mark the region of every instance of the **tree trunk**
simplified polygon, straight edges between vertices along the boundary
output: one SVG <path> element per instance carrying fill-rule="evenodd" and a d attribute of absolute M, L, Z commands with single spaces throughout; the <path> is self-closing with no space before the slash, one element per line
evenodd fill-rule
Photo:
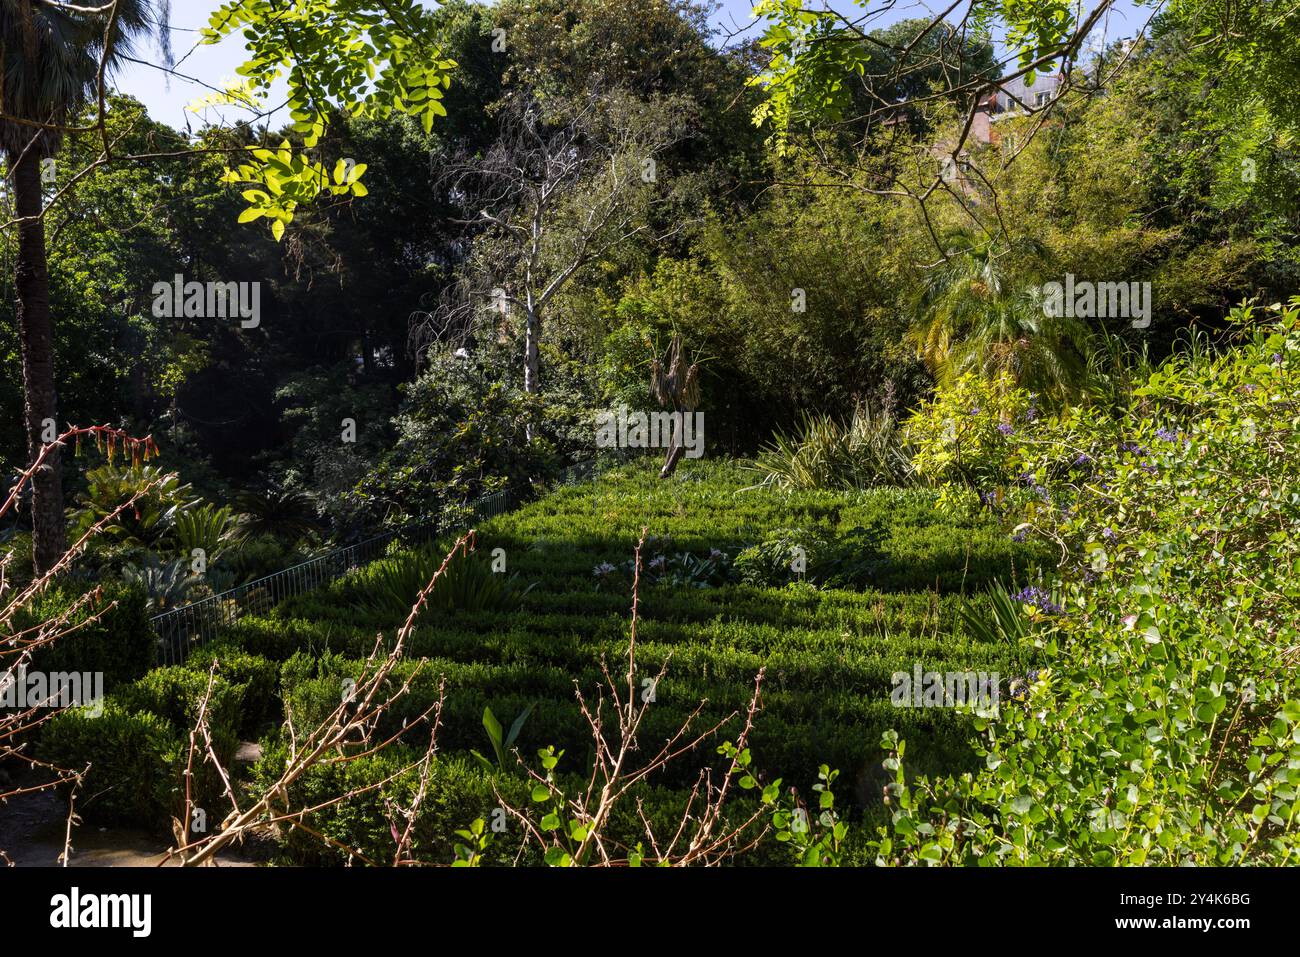
<path fill-rule="evenodd" d="M 683 432 L 685 421 L 685 416 L 692 413 L 676 407 L 674 411 L 678 413 L 674 421 L 671 440 L 659 477 L 665 479 L 673 475 L 685 450 Z"/>
<path fill-rule="evenodd" d="M 48 422 L 57 430 L 53 337 L 51 323 L 44 223 L 39 217 L 19 226 L 19 246 L 15 275 L 17 295 L 16 314 L 21 346 L 24 389 L 24 409 L 29 461 L 33 463 L 41 451 Z M 33 558 L 36 574 L 42 574 L 57 563 L 66 550 L 66 533 L 61 478 L 61 454 L 55 448 L 32 481 Z M 31 147 L 17 160 L 12 170 L 16 213 L 21 218 L 40 216 L 43 200 L 39 151 Z"/>
<path fill-rule="evenodd" d="M 531 306 L 527 311 L 525 337 L 525 393 L 536 394 L 540 388 L 540 367 L 539 342 L 541 331 L 541 318 L 540 309 Z"/>
<path fill-rule="evenodd" d="M 540 363 L 539 342 L 542 322 L 540 308 L 531 306 L 527 308 L 525 331 L 525 351 L 524 392 L 531 395 L 540 392 Z M 525 440 L 530 443 L 536 438 L 530 410 L 529 419 L 525 425 Z"/>

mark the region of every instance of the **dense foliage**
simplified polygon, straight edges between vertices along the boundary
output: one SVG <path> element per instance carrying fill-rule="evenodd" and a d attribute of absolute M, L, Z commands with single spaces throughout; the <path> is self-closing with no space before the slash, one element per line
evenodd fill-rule
<path fill-rule="evenodd" d="M 1284 864 L 1294 860 L 1300 811 L 1300 692 L 1292 665 L 1295 646 L 1297 457 L 1296 396 L 1300 330 L 1300 303 L 1258 314 L 1248 308 L 1233 312 L 1234 334 L 1245 341 L 1222 356 L 1172 359 L 1137 390 L 1127 415 L 1115 417 L 1082 411 L 1018 429 L 990 459 L 1002 467 L 1002 483 L 993 490 L 1004 522 L 1057 543 L 1063 555 L 1064 608 L 1032 629 L 1041 664 L 1025 698 L 979 720 L 983 768 L 970 774 L 909 781 L 904 774 L 904 734 L 886 738 L 897 777 L 889 792 L 896 811 L 877 852 L 883 862 L 1048 864 Z"/>
<path fill-rule="evenodd" d="M 738 42 L 695 0 L 228 1 L 197 39 L 244 38 L 239 79 L 207 86 L 182 134 L 94 74 L 104 7 L 47 11 L 78 30 L 19 45 L 26 20 L 0 12 L 7 47 L 33 57 L 7 73 L 45 77 L 24 117 L 5 116 L 0 354 L 0 455 L 17 488 L 0 533 L 0 587 L 23 595 L 6 613 L 26 667 L 104 675 L 103 708 L 67 707 L 20 743 L 40 760 L 71 769 L 84 821 L 186 835 L 174 817 L 250 798 L 313 810 L 262 823 L 283 863 L 592 864 L 592 829 L 603 829 L 629 865 L 651 860 L 644 830 L 689 818 L 702 773 L 737 790 L 716 826 L 753 827 L 744 864 L 1295 864 L 1300 705 L 1296 679 L 1300 424 L 1300 271 L 1296 13 L 1262 0 L 1163 3 L 1139 37 L 1099 45 L 1092 30 L 1111 0 L 1082 9 L 1054 0 L 975 0 L 949 23 L 787 0 L 758 2 L 759 31 Z M 585 708 L 633 654 L 645 741 L 719 725 L 594 819 L 576 795 L 606 754 Z M 392 648 L 382 684 L 403 692 L 333 758 L 300 769 L 298 744 L 356 702 L 347 696 Z M 604 448 L 596 424 L 613 413 L 701 423 L 698 446 L 654 475 L 674 432 Z M 993 674 L 993 706 L 898 699 L 899 675 Z M 257 315 L 170 308 L 172 282 L 256 291 Z M 151 452 L 128 460 L 112 440 L 57 456 L 62 420 L 117 423 Z M 167 4 L 124 3 L 124 35 L 167 35 Z M 446 537 L 488 495 L 497 505 L 454 557 Z M 199 600 L 212 620 L 173 616 L 174 640 L 160 644 L 151 618 Z M 290 122 L 276 129 L 261 111 L 284 83 Z M 231 776 L 189 767 L 199 737 Z M 85 548 L 49 578 L 59 534 Z M 1050 305 L 1079 281 L 1088 307 Z M 992 97 L 1051 83 L 1015 106 Z"/>

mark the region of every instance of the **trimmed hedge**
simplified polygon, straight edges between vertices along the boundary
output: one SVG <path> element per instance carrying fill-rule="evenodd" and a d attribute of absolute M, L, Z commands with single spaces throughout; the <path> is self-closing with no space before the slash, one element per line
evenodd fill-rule
<path fill-rule="evenodd" d="M 280 717 L 282 712 L 279 694 L 280 665 L 276 662 L 227 643 L 223 643 L 193 652 L 185 664 L 188 669 L 206 673 L 213 662 L 217 662 L 218 674 L 241 691 L 242 705 L 236 729 L 241 736 L 255 738 Z"/>
<path fill-rule="evenodd" d="M 488 817 L 499 802 L 493 790 L 493 777 L 470 762 L 455 757 L 433 762 L 430 786 L 415 825 L 412 849 L 417 860 L 448 865 L 454 858 L 455 831 L 477 817 Z M 331 839 L 361 852 L 375 864 L 391 864 L 397 846 L 392 834 L 394 807 L 410 807 L 418 784 L 418 770 L 409 768 L 392 782 L 312 814 L 305 823 Z M 423 751 L 399 745 L 352 762 L 315 765 L 288 789 L 289 807 L 316 806 L 338 795 L 377 783 L 419 760 Z M 295 828 L 284 826 L 281 841 L 283 863 L 316 866 L 348 863 L 348 855 Z M 284 748 L 271 746 L 254 769 L 254 788 L 265 787 L 275 780 L 284 768 Z M 515 785 L 523 779 L 496 781 L 519 804 L 527 802 L 527 790 Z M 504 842 L 497 849 L 497 863 L 505 863 L 508 849 Z"/>
<path fill-rule="evenodd" d="M 421 759 L 422 750 L 400 745 L 347 764 L 317 765 L 289 788 L 290 806 L 314 806 L 397 775 L 392 782 L 314 813 L 305 823 L 336 842 L 361 852 L 372 864 L 391 864 L 398 844 L 393 837 L 394 824 L 400 831 L 406 823 L 395 818 L 396 808 L 410 808 L 419 780 L 418 770 L 408 767 Z M 494 775 L 460 755 L 435 760 L 431 766 L 430 785 L 413 827 L 412 857 L 426 864 L 450 864 L 455 858 L 456 832 L 478 817 L 491 822 L 502 804 L 498 791 L 516 808 L 528 807 L 530 784 L 521 775 Z M 640 785 L 614 810 L 605 834 L 629 847 L 647 841 L 637 802 L 660 840 L 670 839 L 680 825 L 687 801 L 686 790 Z M 286 827 L 281 839 L 281 863 L 310 867 L 346 864 L 350 856 L 298 830 Z M 505 831 L 495 834 L 482 862 L 489 866 L 543 864 L 535 848 L 521 849 L 521 831 L 515 819 L 505 815 Z M 286 757 L 282 748 L 272 746 L 255 769 L 256 787 L 266 787 L 278 777 Z M 761 856 L 748 863 L 790 864 L 785 847 L 770 841 Z M 725 820 L 741 821 L 754 809 L 742 794 L 731 806 Z M 586 780 L 571 773 L 561 777 L 566 787 L 577 792 Z"/>
<path fill-rule="evenodd" d="M 129 711 L 150 713 L 161 717 L 179 734 L 186 737 L 195 726 L 201 703 L 208 689 L 209 675 L 205 672 L 178 666 L 155 669 L 139 681 L 121 690 L 115 697 Z M 236 749 L 245 688 L 233 685 L 218 673 L 212 683 L 212 693 L 208 698 L 207 717 L 219 760 L 228 765 Z"/>
<path fill-rule="evenodd" d="M 65 638 L 36 650 L 30 670 L 53 672 L 103 672 L 104 686 L 108 692 L 140 678 L 156 663 L 157 644 L 148 620 L 146 597 L 139 588 L 113 584 L 102 586 L 102 598 L 96 605 L 88 605 L 70 620 L 70 624 L 80 626 Z M 19 615 L 19 626 L 50 620 L 65 612 L 86 590 L 64 585 L 46 591 Z M 98 619 L 87 623 L 97 610 L 101 610 Z"/>
<path fill-rule="evenodd" d="M 1012 672 L 1007 647 L 981 643 L 965 633 L 959 612 L 990 580 L 1025 580 L 1040 555 L 981 518 L 948 514 L 929 490 L 786 494 L 766 489 L 742 491 L 753 479 L 733 464 L 684 463 L 676 478 L 661 482 L 650 468 L 625 467 L 587 486 L 567 488 L 479 528 L 479 552 L 505 549 L 507 572 L 531 588 L 515 609 L 423 613 L 407 646 L 409 658 L 391 676 L 395 683 L 421 668 L 409 692 L 380 723 L 379 736 L 403 732 L 403 747 L 419 749 L 428 734 L 414 719 L 437 700 L 441 680 L 447 689 L 438 742 L 442 777 L 449 812 L 444 832 L 421 837 L 433 860 L 450 862 L 454 830 L 484 814 L 486 793 L 468 751 L 491 751 L 481 720 L 487 706 L 507 725 L 528 706 L 533 708 L 515 743 L 527 760 L 548 744 L 567 750 L 566 770 L 580 773 L 590 749 L 590 733 L 574 699 L 575 682 L 587 695 L 603 684 L 602 657 L 618 670 L 626 652 L 631 582 L 624 570 L 644 523 L 651 528 L 644 558 L 723 551 L 730 567 L 737 555 L 785 529 L 806 529 L 825 545 L 824 583 L 740 583 L 738 571 L 717 578 L 733 582 L 708 588 L 643 579 L 638 659 L 644 675 L 670 664 L 642 730 L 644 746 L 667 737 L 707 698 L 695 727 L 705 727 L 746 706 L 757 670 L 766 667 L 762 709 L 751 742 L 758 768 L 806 791 L 823 762 L 843 770 L 838 805 L 874 820 L 881 816 L 880 734 L 890 726 L 908 728 L 910 764 L 922 771 L 960 771 L 973 767 L 971 719 L 945 709 L 896 710 L 890 702 L 891 674 L 912 669 Z M 380 624 L 358 611 L 358 588 L 369 580 L 365 570 L 226 629 L 226 642 L 244 652 L 280 663 L 280 694 L 302 729 L 313 727 L 339 704 L 344 679 L 357 677 Z M 366 799 L 322 816 L 333 837 L 359 840 L 378 855 L 393 844 L 382 802 Z M 655 778 L 665 807 L 679 806 L 702 767 L 718 764 L 714 740 Z M 315 801 L 390 767 L 377 758 L 356 769 L 313 772 L 303 794 Z M 297 863 L 337 863 L 342 857 L 288 834 L 286 851 Z M 603 561 L 620 568 L 610 575 L 593 574 Z M 739 733 L 737 721 L 722 736 Z"/>
<path fill-rule="evenodd" d="M 102 714 L 95 718 L 87 708 L 73 708 L 58 715 L 43 728 L 37 750 L 44 760 L 72 771 L 88 767 L 76 809 L 87 823 L 132 826 L 159 831 L 168 830 L 172 817 L 182 813 L 189 737 L 209 681 L 207 670 L 175 666 L 159 668 L 106 698 Z M 255 679 L 235 684 L 218 673 L 208 704 L 209 725 L 219 761 L 228 769 L 238 744 L 240 726 L 246 715 L 250 690 L 266 685 L 265 664 L 259 667 L 249 655 L 243 663 L 258 672 Z M 219 775 L 199 754 L 193 770 L 192 796 L 197 806 L 215 810 L 225 803 Z"/>
<path fill-rule="evenodd" d="M 109 697 L 100 716 L 92 718 L 87 709 L 71 709 L 56 716 L 44 727 L 38 752 L 41 758 L 59 767 L 79 771 L 89 766 L 76 805 L 78 813 L 87 824 L 137 826 L 162 830 L 173 814 L 173 797 L 176 785 L 173 760 L 181 743 L 178 733 L 166 720 L 152 713 L 133 711 Z"/>

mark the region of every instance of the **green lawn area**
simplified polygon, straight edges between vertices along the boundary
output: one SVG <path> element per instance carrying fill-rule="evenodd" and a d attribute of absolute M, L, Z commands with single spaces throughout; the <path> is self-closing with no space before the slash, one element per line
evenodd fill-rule
<path fill-rule="evenodd" d="M 731 558 L 782 529 L 795 530 L 790 539 L 819 543 L 807 549 L 809 575 L 841 573 L 847 588 L 726 582 L 710 587 L 667 581 L 642 583 L 638 662 L 644 676 L 671 659 L 641 736 L 647 747 L 667 737 L 704 700 L 699 728 L 746 706 L 758 669 L 766 667 L 760 713 L 751 744 L 758 768 L 806 790 L 823 762 L 841 770 L 840 801 L 873 814 L 877 811 L 880 732 L 893 726 L 906 736 L 913 770 L 955 770 L 969 762 L 970 719 L 947 709 L 900 709 L 890 705 L 891 673 L 912 670 L 1011 672 L 1004 647 L 978 643 L 964 633 L 958 613 L 965 600 L 995 578 L 1023 580 L 1033 554 L 981 519 L 943 514 L 929 491 L 882 489 L 859 493 L 783 493 L 753 486 L 754 476 L 733 463 L 689 463 L 675 478 L 661 482 L 650 467 L 626 466 L 580 486 L 564 488 L 479 528 L 478 551 L 485 559 L 500 547 L 523 596 L 499 610 L 431 610 L 422 617 L 410 647 L 411 658 L 427 658 L 412 693 L 392 719 L 394 729 L 428 705 L 445 677 L 446 703 L 438 739 L 443 762 L 473 777 L 472 749 L 492 753 L 480 721 L 486 705 L 507 725 L 531 704 L 517 747 L 529 761 L 546 744 L 565 749 L 568 770 L 582 771 L 591 739 L 575 701 L 575 683 L 590 700 L 602 682 L 602 655 L 617 676 L 625 658 L 630 614 L 630 577 L 623 568 L 602 578 L 593 572 L 602 562 L 621 567 L 630 559 L 643 525 L 650 535 L 643 561 L 686 552 L 704 560 L 716 549 Z M 374 583 L 364 568 L 320 591 L 289 600 L 267 618 L 245 619 L 227 637 L 249 651 L 282 660 L 298 652 L 282 669 L 282 694 L 300 721 L 327 712 L 338 700 L 340 678 L 355 672 L 381 627 L 390 637 L 400 619 L 357 608 Z M 709 745 L 660 776 L 657 800 L 680 803 L 700 767 L 720 760 Z M 491 807 L 491 789 L 472 788 L 490 807 L 448 807 L 448 821 L 459 827 Z M 412 744 L 427 732 L 412 731 Z"/>

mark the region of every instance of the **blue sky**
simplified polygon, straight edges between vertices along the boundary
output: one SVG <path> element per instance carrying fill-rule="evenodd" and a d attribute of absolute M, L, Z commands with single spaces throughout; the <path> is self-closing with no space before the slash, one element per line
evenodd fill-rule
<path fill-rule="evenodd" d="M 177 77 L 168 77 L 157 69 L 128 63 L 116 78 L 116 88 L 141 100 L 154 118 L 179 128 L 189 125 L 195 129 L 202 125 L 202 117 L 186 111 L 186 104 L 210 91 L 200 84 Z M 237 36 L 215 46 L 198 46 L 178 68 L 179 72 L 214 86 L 231 77 L 244 56 L 241 38 Z M 220 0 L 183 0 L 172 7 L 172 44 L 178 60 L 191 50 L 198 38 L 197 31 L 220 4 Z M 1107 35 L 1111 40 L 1134 35 L 1147 20 L 1148 9 L 1135 9 L 1132 0 L 1121 0 L 1112 15 Z M 729 32 L 751 24 L 752 0 L 723 0 L 714 22 Z M 903 18 L 933 15 L 931 9 L 943 9 L 923 0 L 904 0 L 880 19 L 879 24 L 884 25 Z M 139 50 L 139 59 L 160 61 L 156 49 Z M 837 0 L 836 9 L 846 10 L 851 7 L 847 0 Z M 287 114 L 273 117 L 272 124 L 287 122 Z M 235 119 L 239 112 L 227 110 L 227 119 Z M 216 122 L 219 116 L 212 114 L 210 118 Z M 751 27 L 749 35 L 758 32 Z"/>

